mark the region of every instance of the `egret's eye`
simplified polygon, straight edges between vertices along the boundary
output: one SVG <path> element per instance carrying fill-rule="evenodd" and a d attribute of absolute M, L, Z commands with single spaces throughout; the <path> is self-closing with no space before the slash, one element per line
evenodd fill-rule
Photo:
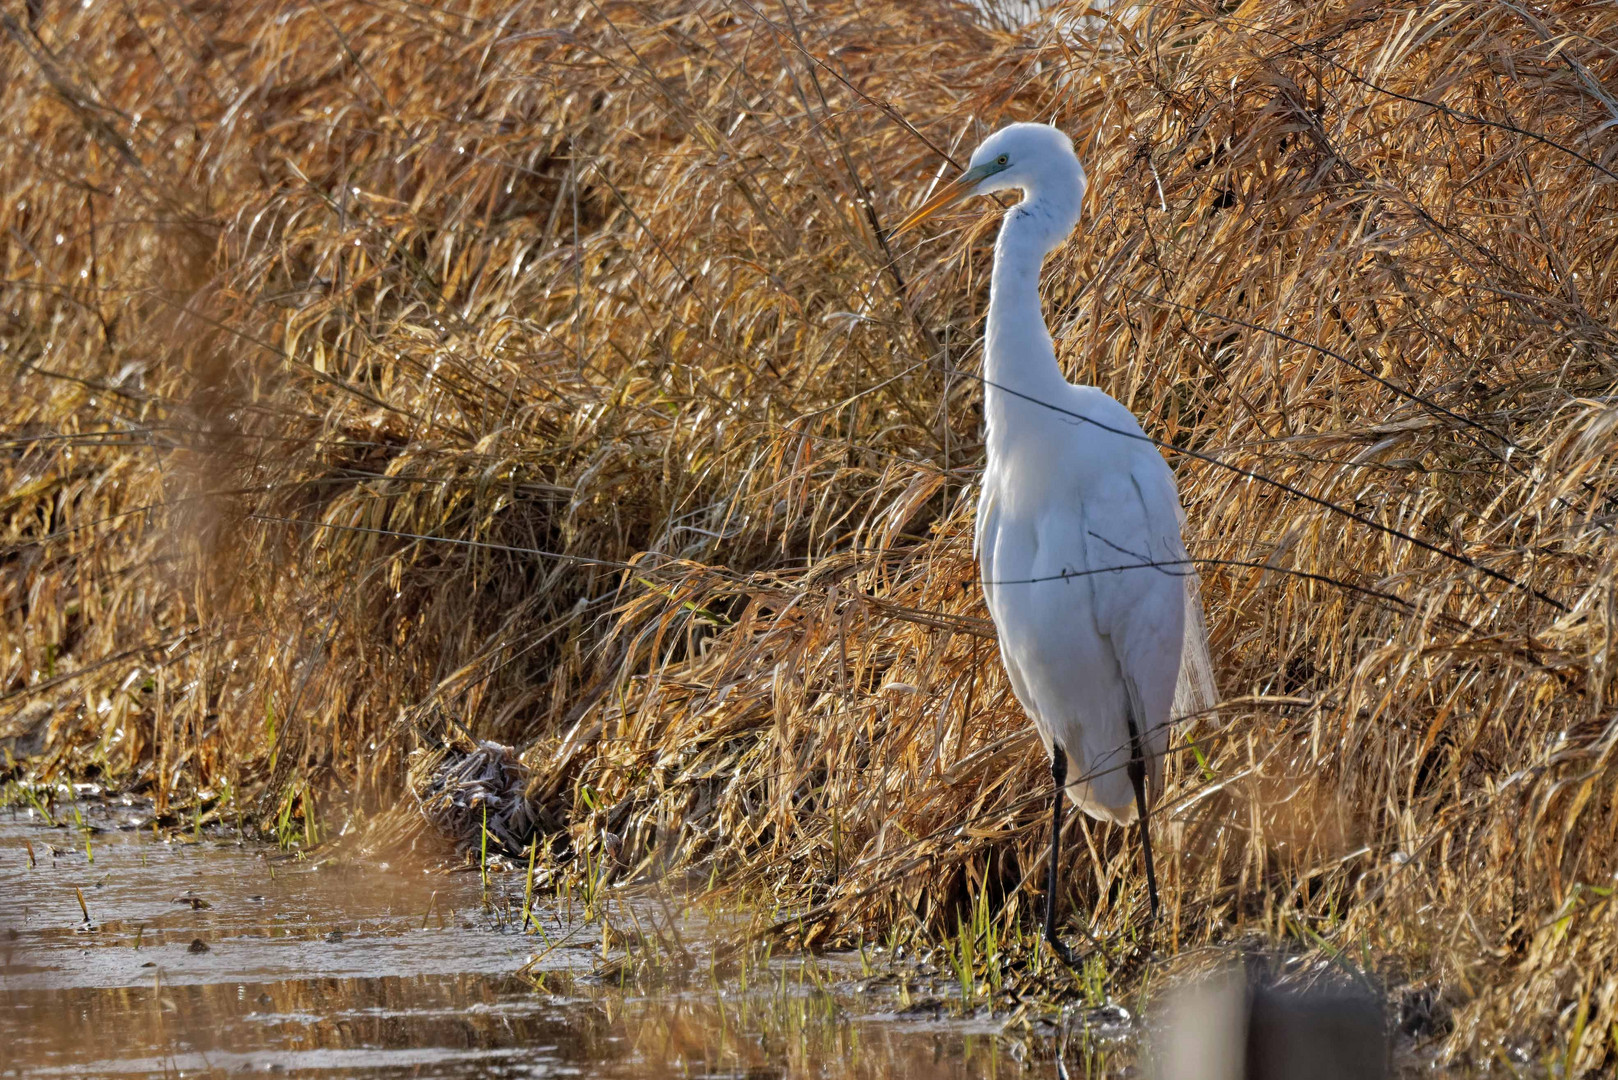
<path fill-rule="evenodd" d="M 996 160 L 996 164 L 1003 166 L 1007 165 L 1009 160 L 1008 155 L 1002 153 Z"/>

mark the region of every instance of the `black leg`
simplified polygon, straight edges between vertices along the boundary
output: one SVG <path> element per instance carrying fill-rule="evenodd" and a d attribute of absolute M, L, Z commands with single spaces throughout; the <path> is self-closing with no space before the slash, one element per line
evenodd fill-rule
<path fill-rule="evenodd" d="M 1067 766 L 1067 755 L 1060 745 L 1052 744 L 1051 772 L 1055 790 L 1053 798 L 1052 819 L 1044 926 L 1044 936 L 1057 956 L 1071 967 L 1076 965 L 1073 955 L 1057 936 L 1055 926 L 1055 916 L 1058 893 L 1060 840 L 1066 794 L 1065 785 Z"/>
<path fill-rule="evenodd" d="M 1148 823 L 1147 803 L 1145 783 L 1145 764 L 1144 749 L 1133 713 L 1129 712 L 1126 716 L 1131 743 L 1131 759 L 1126 770 L 1135 792 L 1141 841 L 1143 848 L 1151 914 L 1155 920 L 1158 912 L 1159 900 Z"/>

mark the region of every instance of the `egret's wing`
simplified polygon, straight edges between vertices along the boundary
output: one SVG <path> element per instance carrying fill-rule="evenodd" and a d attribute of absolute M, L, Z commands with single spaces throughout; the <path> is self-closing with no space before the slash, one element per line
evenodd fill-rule
<path fill-rule="evenodd" d="M 1149 758 L 1147 775 L 1154 788 L 1159 781 L 1159 760 L 1171 743 L 1172 706 L 1183 646 L 1184 578 L 1189 569 L 1180 539 L 1173 474 L 1154 450 L 1126 456 L 1124 468 L 1090 479 L 1083 496 L 1084 567 L 1094 603 L 1094 623 L 1117 667 L 1085 692 L 1094 715 L 1087 727 L 1086 742 L 1093 763 L 1129 749 L 1128 722 L 1132 717 Z M 1131 787 L 1120 777 L 1120 789 L 1103 793 L 1111 809 L 1129 819 L 1132 813 L 1125 804 L 1133 799 Z"/>
<path fill-rule="evenodd" d="M 1171 721 L 1178 721 L 1211 709 L 1217 701 L 1208 637 L 1200 596 L 1200 579 L 1181 539 L 1186 516 L 1179 500 L 1172 472 L 1154 454 L 1130 471 L 1147 516 L 1151 558 L 1165 562 L 1165 569 L 1183 580 L 1184 622 L 1179 666 L 1170 714 Z"/>
<path fill-rule="evenodd" d="M 1176 520 L 1173 539 L 1180 556 L 1187 559 L 1184 565 L 1185 613 L 1181 658 L 1170 718 L 1175 722 L 1211 711 L 1218 701 L 1218 694 L 1214 679 L 1208 635 L 1200 593 L 1200 578 L 1185 549 L 1181 537 L 1187 516 L 1175 493 Z"/>
<path fill-rule="evenodd" d="M 1205 714 L 1217 704 L 1218 696 L 1214 680 L 1208 636 L 1200 594 L 1200 579 L 1188 562 L 1185 580 L 1185 597 L 1186 611 L 1180 667 L 1171 712 L 1172 719 L 1177 721 L 1200 714 Z"/>

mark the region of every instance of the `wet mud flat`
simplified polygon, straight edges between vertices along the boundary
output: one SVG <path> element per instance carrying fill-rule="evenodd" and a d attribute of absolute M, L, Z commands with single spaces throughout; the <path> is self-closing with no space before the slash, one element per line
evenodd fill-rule
<path fill-rule="evenodd" d="M 66 827 L 49 827 L 37 812 L 0 810 L 0 1076 L 98 1076 L 517 1077 L 1011 1077 L 1053 1075 L 1051 1039 L 1006 1031 L 992 1016 L 962 1017 L 904 978 L 871 978 L 858 957 L 781 958 L 727 980 L 647 992 L 602 977 L 600 933 L 564 905 L 536 911 L 539 932 L 520 933 L 521 875 L 495 876 L 486 889 L 478 873 L 443 873 L 376 863 L 324 863 L 221 835 L 157 836 L 138 808 L 105 804 Z M 1106 1054 L 1091 1050 L 1075 1072 L 1106 1075 Z"/>

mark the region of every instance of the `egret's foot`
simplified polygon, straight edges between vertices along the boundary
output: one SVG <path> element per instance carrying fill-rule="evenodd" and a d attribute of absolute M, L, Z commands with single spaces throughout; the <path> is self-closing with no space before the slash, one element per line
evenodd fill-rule
<path fill-rule="evenodd" d="M 1046 942 L 1056 956 L 1071 970 L 1077 972 L 1080 967 L 1081 960 L 1056 934 L 1052 933 L 1046 936 Z"/>

